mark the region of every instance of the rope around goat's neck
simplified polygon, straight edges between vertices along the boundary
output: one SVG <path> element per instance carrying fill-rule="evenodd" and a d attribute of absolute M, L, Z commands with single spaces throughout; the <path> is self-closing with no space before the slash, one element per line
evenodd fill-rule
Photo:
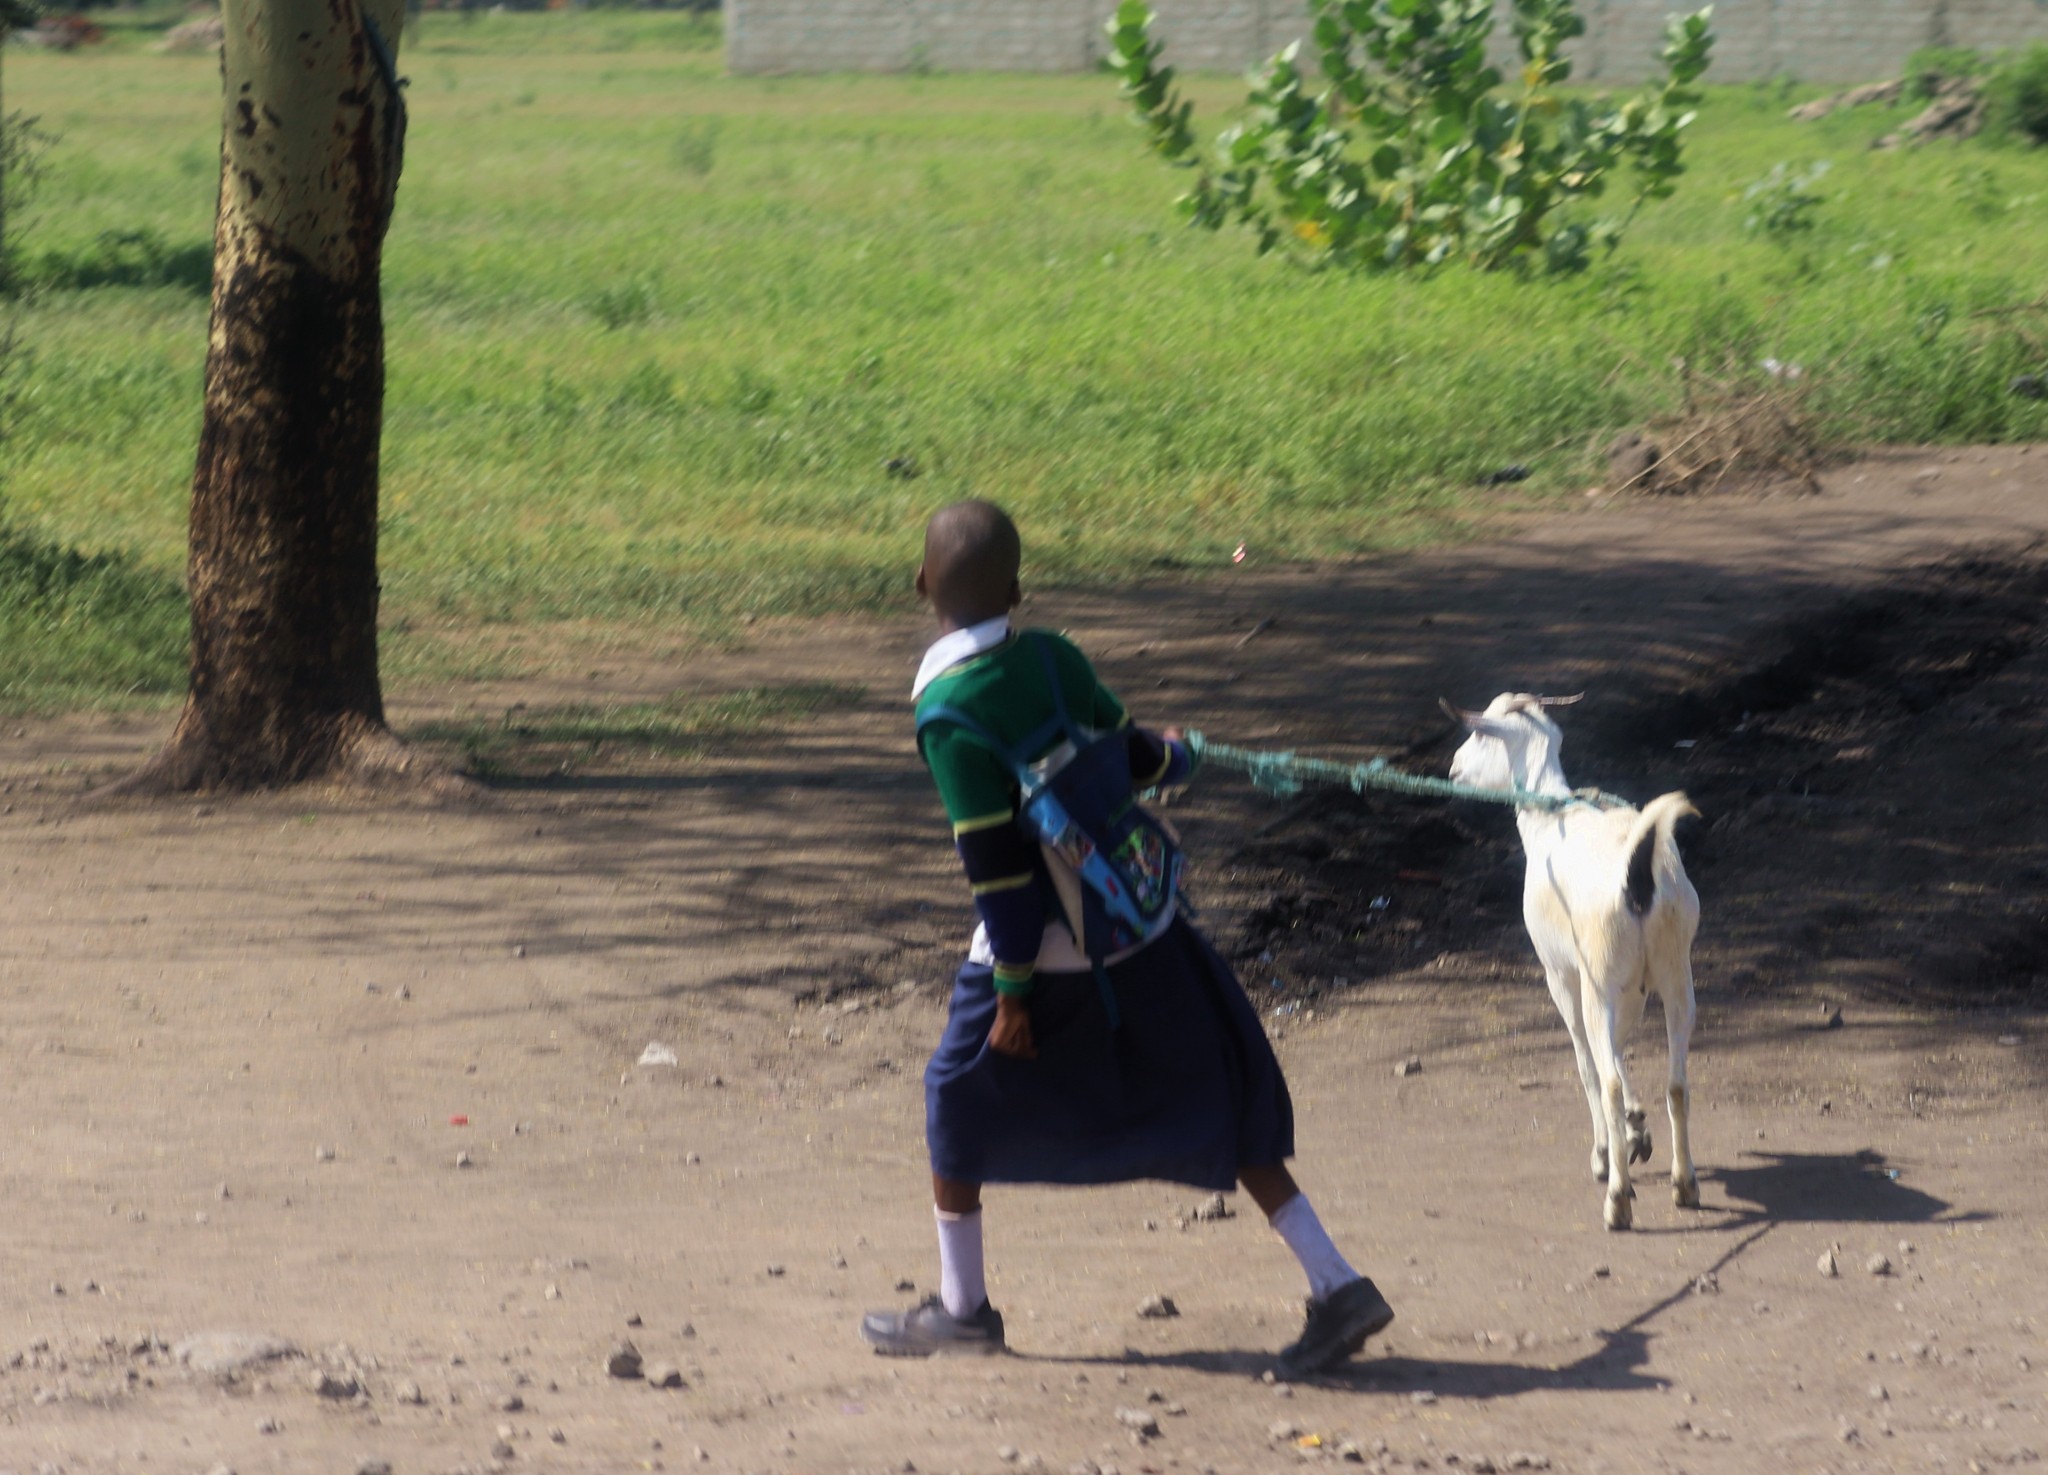
<path fill-rule="evenodd" d="M 1190 730 L 1185 739 L 1196 762 L 1221 767 L 1245 774 L 1259 791 L 1281 797 L 1290 796 L 1310 785 L 1348 788 L 1355 793 L 1375 789 L 1418 796 L 1476 800 L 1553 813 L 1578 804 L 1603 809 L 1630 806 L 1628 801 L 1596 789 L 1577 790 L 1568 795 L 1543 794 L 1515 786 L 1491 789 L 1391 769 L 1384 757 L 1351 765 L 1284 752 L 1250 750 L 1210 741 L 1201 732 Z"/>

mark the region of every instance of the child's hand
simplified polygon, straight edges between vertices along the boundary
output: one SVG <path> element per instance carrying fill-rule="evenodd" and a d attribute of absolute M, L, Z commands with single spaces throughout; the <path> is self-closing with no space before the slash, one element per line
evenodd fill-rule
<path fill-rule="evenodd" d="M 1179 743 L 1185 742 L 1185 730 L 1178 726 L 1168 726 L 1161 730 L 1160 735 L 1165 741 Z"/>
<path fill-rule="evenodd" d="M 997 1018 L 989 1037 L 989 1047 L 998 1053 L 1021 1059 L 1036 1059 L 1037 1053 L 1032 1034 L 1028 1007 L 1022 998 L 1005 994 L 997 994 Z"/>

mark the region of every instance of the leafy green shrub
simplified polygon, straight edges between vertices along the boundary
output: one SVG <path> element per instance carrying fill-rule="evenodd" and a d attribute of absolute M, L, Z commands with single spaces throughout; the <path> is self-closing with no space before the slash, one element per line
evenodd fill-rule
<path fill-rule="evenodd" d="M 1816 214 L 1828 198 L 1813 188 L 1832 168 L 1831 160 L 1820 160 L 1801 169 L 1786 162 L 1777 163 L 1770 172 L 1749 186 L 1742 197 L 1752 210 L 1744 222 L 1745 229 L 1783 245 L 1814 229 Z"/>
<path fill-rule="evenodd" d="M 203 295 L 211 290 L 213 248 L 210 241 L 174 246 L 155 229 L 102 231 L 89 245 L 67 251 L 43 251 L 28 274 L 38 285 L 55 290 L 82 290 L 103 287 L 150 288 L 178 288 Z"/>
<path fill-rule="evenodd" d="M 1618 104 L 1561 95 L 1572 66 L 1561 48 L 1586 29 L 1569 0 L 1511 0 L 1511 23 L 1523 65 L 1516 85 L 1503 96 L 1501 74 L 1484 60 L 1494 21 L 1494 0 L 1309 0 L 1325 90 L 1311 97 L 1293 46 L 1272 59 L 1248 96 L 1250 120 L 1221 134 L 1215 168 L 1200 165 L 1191 126 L 1192 106 L 1174 88 L 1174 70 L 1159 63 L 1164 46 L 1147 35 L 1155 17 L 1144 0 L 1124 0 L 1109 27 L 1115 50 L 1108 61 L 1156 152 L 1177 167 L 1200 168 L 1197 184 L 1179 203 L 1192 223 L 1214 230 L 1234 220 L 1256 229 L 1261 252 L 1294 243 L 1335 264 L 1364 270 L 1431 265 L 1456 257 L 1488 270 L 1539 257 L 1552 272 L 1587 266 L 1595 245 L 1612 249 L 1644 202 L 1669 197 L 1682 170 L 1681 143 L 1701 95 L 1692 88 L 1709 64 L 1711 9 L 1669 20 L 1661 56 L 1665 76 Z M 1623 215 L 1591 222 L 1557 219 L 1562 208 L 1601 196 L 1623 165 L 1633 166 L 1638 188 Z"/>
<path fill-rule="evenodd" d="M 1958 80 L 1982 76 L 1992 67 L 1989 59 L 1980 52 L 1964 47 L 1938 46 L 1919 49 L 1908 58 L 1903 75 L 1905 85 L 1904 94 L 1907 100 L 1923 102 L 1933 99 L 1946 84 Z"/>
<path fill-rule="evenodd" d="M 2048 144 L 2048 45 L 2037 44 L 2027 50 L 2001 58 L 1987 79 L 1985 90 L 1986 112 L 1985 130 L 1989 135 L 2040 145 Z"/>

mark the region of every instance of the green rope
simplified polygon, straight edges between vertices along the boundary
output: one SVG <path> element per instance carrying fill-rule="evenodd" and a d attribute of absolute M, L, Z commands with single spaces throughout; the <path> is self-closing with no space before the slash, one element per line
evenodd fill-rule
<path fill-rule="evenodd" d="M 1630 807 L 1628 801 L 1595 789 L 1579 790 L 1568 796 L 1540 794 L 1517 787 L 1501 789 L 1483 788 L 1391 769 L 1384 757 L 1355 765 L 1298 756 L 1294 753 L 1247 750 L 1207 740 L 1201 732 L 1189 730 L 1184 737 L 1197 764 L 1215 765 L 1245 774 L 1257 789 L 1276 796 L 1292 796 L 1310 784 L 1350 788 L 1355 794 L 1369 788 L 1420 796 L 1478 800 L 1552 812 L 1580 803 L 1599 808 Z"/>

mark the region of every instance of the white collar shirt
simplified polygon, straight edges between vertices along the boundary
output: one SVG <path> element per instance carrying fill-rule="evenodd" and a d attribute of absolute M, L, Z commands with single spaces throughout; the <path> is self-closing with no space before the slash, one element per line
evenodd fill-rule
<path fill-rule="evenodd" d="M 931 683 L 953 667 L 999 646 L 1011 637 L 1011 621 L 1009 615 L 1004 615 L 944 634 L 928 648 L 922 660 L 911 693 L 913 702 L 919 698 Z"/>

